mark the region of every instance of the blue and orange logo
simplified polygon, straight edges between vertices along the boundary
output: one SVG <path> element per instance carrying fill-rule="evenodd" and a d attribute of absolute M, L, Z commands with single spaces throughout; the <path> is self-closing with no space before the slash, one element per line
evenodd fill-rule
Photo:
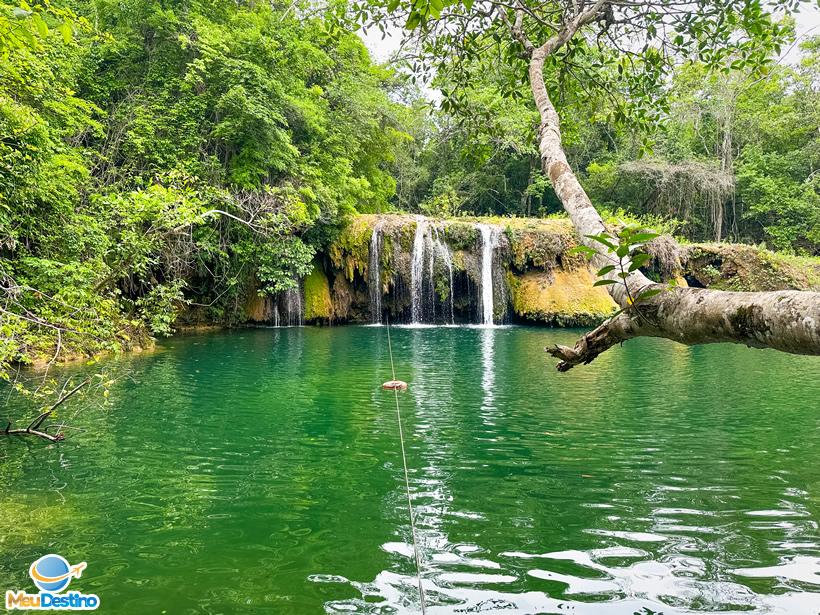
<path fill-rule="evenodd" d="M 98 596 L 74 591 L 62 594 L 68 587 L 72 579 L 79 579 L 87 566 L 85 561 L 71 566 L 66 559 L 56 554 L 49 554 L 41 557 L 32 564 L 29 569 L 29 574 L 35 585 L 41 591 L 37 594 L 29 594 L 24 591 L 18 591 L 6 590 L 6 608 L 10 610 L 16 609 L 33 610 L 93 610 L 98 608 L 100 603 Z"/>
<path fill-rule="evenodd" d="M 67 560 L 58 554 L 50 554 L 42 557 L 30 565 L 29 574 L 37 588 L 43 591 L 59 593 L 67 588 L 72 578 L 80 578 L 83 570 L 87 567 L 87 562 L 82 562 L 71 567 Z"/>

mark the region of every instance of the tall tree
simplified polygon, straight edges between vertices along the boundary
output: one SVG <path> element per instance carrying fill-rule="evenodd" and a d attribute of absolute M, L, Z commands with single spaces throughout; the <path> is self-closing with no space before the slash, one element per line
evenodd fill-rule
<path fill-rule="evenodd" d="M 801 354 L 820 354 L 820 293 L 789 291 L 747 293 L 691 288 L 665 287 L 652 281 L 639 270 L 647 255 L 639 254 L 640 245 L 655 235 L 628 228 L 616 233 L 607 228 L 567 160 L 562 141 L 560 116 L 553 100 L 569 74 L 582 89 L 605 90 L 613 97 L 615 118 L 638 122 L 655 122 L 662 116 L 669 72 L 683 59 L 696 57 L 712 70 L 727 69 L 732 63 L 765 68 L 772 52 L 777 53 L 789 34 L 772 15 L 799 10 L 800 0 L 765 2 L 758 0 L 543 0 L 413 0 L 373 0 L 353 4 L 354 18 L 383 29 L 390 23 L 402 23 L 412 35 L 420 61 L 416 68 L 422 73 L 446 72 L 455 83 L 464 83 L 476 65 L 504 62 L 510 69 L 511 92 L 515 91 L 515 82 L 526 76 L 540 119 L 538 142 L 542 169 L 567 212 L 604 285 L 622 309 L 619 313 L 579 340 L 573 348 L 558 346 L 547 350 L 560 360 L 559 371 L 589 362 L 614 345 L 639 336 L 665 337 L 685 344 L 731 342 Z M 457 90 L 444 92 L 444 106 L 457 109 L 462 98 Z"/>

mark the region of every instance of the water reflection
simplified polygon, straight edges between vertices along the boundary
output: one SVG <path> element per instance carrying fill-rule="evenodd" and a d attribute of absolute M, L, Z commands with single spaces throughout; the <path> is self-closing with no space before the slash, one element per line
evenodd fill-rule
<path fill-rule="evenodd" d="M 481 415 L 486 425 L 493 425 L 494 397 L 495 376 L 494 353 L 495 335 L 496 329 L 488 327 L 480 330 L 481 338 L 482 376 L 481 382 L 483 394 L 483 398 L 481 406 Z"/>
<path fill-rule="evenodd" d="M 469 404 L 448 385 L 453 357 L 431 357 L 430 348 L 448 348 L 439 340 L 431 344 L 427 331 L 412 340 L 414 364 L 427 366 L 413 391 L 421 467 L 414 482 L 413 502 L 417 509 L 424 560 L 424 584 L 429 613 L 450 614 L 473 612 L 511 614 L 552 612 L 601 613 L 690 613 L 706 611 L 739 611 L 815 614 L 820 594 L 819 559 L 815 556 L 788 557 L 772 567 L 724 569 L 724 562 L 737 561 L 739 554 L 761 549 L 746 534 L 764 528 L 781 532 L 781 540 L 769 540 L 769 548 L 810 548 L 817 543 L 798 539 L 817 538 L 817 526 L 805 506 L 793 498 L 805 499 L 807 491 L 788 487 L 789 500 L 780 500 L 777 508 L 744 510 L 742 460 L 707 449 L 682 448 L 666 437 L 664 426 L 628 433 L 617 420 L 596 433 L 594 426 L 572 425 L 594 439 L 591 467 L 581 477 L 593 480 L 608 468 L 616 478 L 599 492 L 610 495 L 606 501 L 580 501 L 581 509 L 601 511 L 598 519 L 578 528 L 596 545 L 586 550 L 572 549 L 539 552 L 494 549 L 481 534 L 498 515 L 484 513 L 481 505 L 466 510 L 459 496 L 458 472 L 480 472 L 480 461 L 466 462 L 450 428 L 455 421 L 468 430 Z M 524 441 L 534 438 L 533 425 L 512 433 L 506 421 L 520 410 L 521 400 L 512 392 L 522 381 L 516 377 L 514 386 L 496 385 L 496 330 L 476 330 L 480 353 L 480 395 L 475 401 L 481 424 L 479 440 L 494 443 L 488 451 L 495 466 L 521 469 L 529 463 L 538 471 L 538 461 L 504 459 Z M 380 572 L 369 582 L 332 581 L 353 584 L 362 597 L 325 603 L 326 612 L 420 613 L 410 543 L 385 542 L 381 548 L 403 560 L 398 566 Z M 563 447 L 549 465 L 561 467 L 568 459 L 590 459 L 589 448 Z M 715 474 L 712 485 L 685 463 L 699 467 L 733 465 L 736 476 Z M 511 505 L 509 509 L 516 528 L 537 528 L 538 513 L 530 514 Z M 467 542 L 452 533 L 458 519 L 473 523 L 473 541 Z M 497 474 L 485 496 L 503 499 L 505 490 Z M 685 387 L 698 376 L 685 370 L 680 379 Z M 750 586 L 744 579 L 767 580 L 765 585 Z M 572 501 L 572 493 L 562 490 L 565 505 Z M 688 364 L 692 359 L 688 353 L 676 354 Z M 515 534 L 506 528 L 508 541 L 516 541 Z M 470 372 L 458 374 L 468 383 Z"/>

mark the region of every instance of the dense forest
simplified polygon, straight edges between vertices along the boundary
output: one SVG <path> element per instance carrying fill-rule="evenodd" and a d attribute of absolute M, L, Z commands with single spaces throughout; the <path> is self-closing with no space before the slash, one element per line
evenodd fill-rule
<path fill-rule="evenodd" d="M 417 83 L 410 53 L 382 67 L 373 62 L 357 33 L 342 27 L 333 6 L 318 10 L 313 3 L 275 4 L 214 1 L 78 0 L 72 2 L 3 4 L 0 23 L 0 373 L 6 379 L 13 363 L 66 353 L 128 348 L 151 336 L 171 334 L 177 313 L 186 306 L 200 306 L 214 322 L 231 323 L 239 297 L 251 287 L 264 294 L 287 290 L 308 272 L 315 253 L 333 239 L 352 213 L 403 211 L 438 216 L 557 216 L 562 208 L 540 168 L 534 128 L 539 118 L 531 98 L 500 71 L 475 70 L 456 107 L 449 103 L 455 86 L 445 73 Z M 573 79 L 572 64 L 547 66 L 547 84 L 559 101 L 566 153 L 596 205 L 611 217 L 636 218 L 688 241 L 742 241 L 800 255 L 820 255 L 820 37 L 794 37 L 792 20 L 780 24 L 794 49 L 774 48 L 763 70 L 730 58 L 718 72 L 695 60 L 680 64 L 652 110 L 582 88 L 591 86 Z"/>

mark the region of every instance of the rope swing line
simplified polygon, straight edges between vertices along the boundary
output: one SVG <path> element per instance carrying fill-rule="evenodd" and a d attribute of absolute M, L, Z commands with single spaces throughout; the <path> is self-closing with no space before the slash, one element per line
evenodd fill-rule
<path fill-rule="evenodd" d="M 404 387 L 399 386 L 396 377 L 391 341 L 389 317 L 386 320 L 388 346 L 389 352 L 392 376 L 392 382 L 387 384 L 393 384 L 392 388 L 394 393 L 396 406 L 396 412 L 404 474 L 407 503 L 417 574 L 421 611 L 422 615 L 426 615 L 426 608 L 424 591 L 422 586 L 421 565 L 421 560 L 417 543 L 415 521 L 411 498 L 408 469 L 403 432 L 401 414 L 398 393 L 401 388 L 406 388 L 406 383 L 401 383 Z"/>

